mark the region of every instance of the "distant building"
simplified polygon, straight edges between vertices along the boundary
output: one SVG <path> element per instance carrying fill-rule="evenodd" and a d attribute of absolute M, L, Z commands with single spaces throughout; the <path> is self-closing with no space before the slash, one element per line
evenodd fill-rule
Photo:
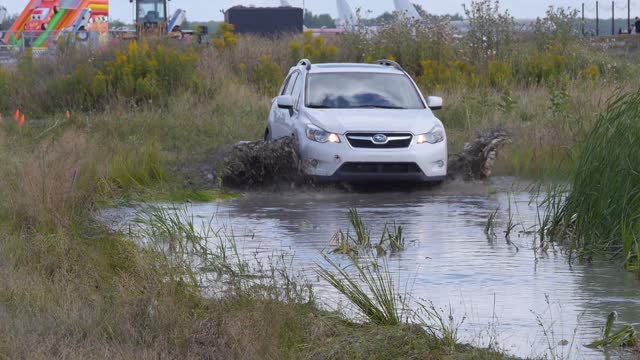
<path fill-rule="evenodd" d="M 303 9 L 294 7 L 253 7 L 235 6 L 225 11 L 225 22 L 234 25 L 235 32 L 241 34 L 254 34 L 266 36 L 274 36 L 283 33 L 299 33 L 303 32 Z"/>

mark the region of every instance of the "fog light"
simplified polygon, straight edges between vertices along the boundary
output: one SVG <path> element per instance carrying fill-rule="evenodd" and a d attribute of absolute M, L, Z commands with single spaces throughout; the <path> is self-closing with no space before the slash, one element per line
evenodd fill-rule
<path fill-rule="evenodd" d="M 316 167 L 317 167 L 319 163 L 318 160 L 314 159 L 309 162 L 311 166 L 315 168 Z"/>
<path fill-rule="evenodd" d="M 445 162 L 441 160 L 436 163 L 437 164 L 439 168 L 443 168 L 445 166 Z"/>

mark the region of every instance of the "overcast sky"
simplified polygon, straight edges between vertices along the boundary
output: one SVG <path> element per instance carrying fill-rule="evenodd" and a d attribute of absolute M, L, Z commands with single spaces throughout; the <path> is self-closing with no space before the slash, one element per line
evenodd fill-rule
<path fill-rule="evenodd" d="M 268 6 L 279 5 L 279 0 L 172 0 L 170 4 L 171 9 L 180 8 L 187 10 L 187 15 L 190 20 L 200 21 L 209 20 L 222 20 L 222 15 L 219 11 L 235 5 L 245 5 Z M 506 8 L 517 18 L 533 18 L 543 15 L 549 5 L 566 6 L 577 8 L 581 6 L 582 0 L 502 0 L 501 5 Z M 413 0 L 412 2 L 420 4 L 429 12 L 436 14 L 445 14 L 462 13 L 461 4 L 471 2 L 466 0 Z M 347 0 L 354 10 L 359 7 L 365 10 L 370 10 L 374 15 L 393 10 L 393 0 Z M 111 0 L 111 18 L 130 22 L 132 18 L 132 7 L 128 0 Z M 305 7 L 314 13 L 328 13 L 335 17 L 337 13 L 335 0 L 305 0 Z M 28 0 L 0 0 L 0 4 L 2 4 L 12 13 L 20 12 L 27 4 Z M 626 0 L 616 0 L 617 17 L 626 17 Z M 605 0 L 600 2 L 601 16 L 605 17 L 611 13 L 611 3 Z M 595 1 L 586 0 L 587 6 L 587 16 L 595 17 Z M 632 11 L 635 7 L 640 16 L 640 7 L 634 4 L 640 4 L 640 0 L 633 0 L 632 5 Z M 302 0 L 288 0 L 293 5 L 302 7 Z"/>

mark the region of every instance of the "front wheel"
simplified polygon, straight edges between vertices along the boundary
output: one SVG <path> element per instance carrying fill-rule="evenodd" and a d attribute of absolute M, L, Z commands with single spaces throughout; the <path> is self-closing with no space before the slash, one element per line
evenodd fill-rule
<path fill-rule="evenodd" d="M 271 135 L 268 128 L 265 131 L 264 137 L 264 141 L 270 141 L 272 140 Z"/>
<path fill-rule="evenodd" d="M 83 42 L 88 40 L 89 38 L 89 34 L 86 30 L 82 29 L 76 33 L 76 39 Z"/>

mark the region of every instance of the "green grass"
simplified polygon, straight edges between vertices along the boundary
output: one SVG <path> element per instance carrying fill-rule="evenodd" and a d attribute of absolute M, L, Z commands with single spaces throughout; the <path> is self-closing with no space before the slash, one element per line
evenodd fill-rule
<path fill-rule="evenodd" d="M 381 264 L 373 258 L 370 263 L 362 263 L 354 258 L 350 265 L 355 270 L 355 274 L 351 274 L 327 256 L 323 257 L 329 265 L 328 267 L 319 267 L 318 272 L 319 276 L 325 280 L 348 299 L 370 323 L 378 325 L 400 325 L 406 321 L 403 312 L 405 308 L 406 294 L 399 291 L 395 284 L 384 257 Z"/>
<path fill-rule="evenodd" d="M 603 253 L 621 253 L 628 266 L 637 266 L 637 257 L 638 223 L 640 219 L 640 158 L 637 153 L 640 143 L 640 92 L 634 92 L 613 99 L 579 148 L 576 167 L 572 178 L 571 189 L 561 209 L 556 211 L 552 223 L 556 225 L 549 230 L 555 234 L 560 233 L 560 240 L 566 240 L 571 249 L 579 252 L 580 257 Z M 551 197 L 564 197 L 564 192 L 551 192 Z"/>
<path fill-rule="evenodd" d="M 611 312 L 608 317 L 606 325 L 603 330 L 602 338 L 594 342 L 587 345 L 588 347 L 599 348 L 631 347 L 636 347 L 638 344 L 638 334 L 632 325 L 626 325 L 614 333 L 613 328 L 614 324 L 617 319 L 617 312 Z"/>
<path fill-rule="evenodd" d="M 360 214 L 357 209 L 351 208 L 348 213 L 349 229 L 345 231 L 339 230 L 335 233 L 331 240 L 333 247 L 331 253 L 354 256 L 363 255 L 370 255 L 374 248 L 378 256 L 383 256 L 389 252 L 402 252 L 405 248 L 405 239 L 403 235 L 403 227 L 394 223 L 392 227 L 390 224 L 385 224 L 382 230 L 379 242 L 374 245 L 371 241 L 371 232 L 368 225 Z"/>

